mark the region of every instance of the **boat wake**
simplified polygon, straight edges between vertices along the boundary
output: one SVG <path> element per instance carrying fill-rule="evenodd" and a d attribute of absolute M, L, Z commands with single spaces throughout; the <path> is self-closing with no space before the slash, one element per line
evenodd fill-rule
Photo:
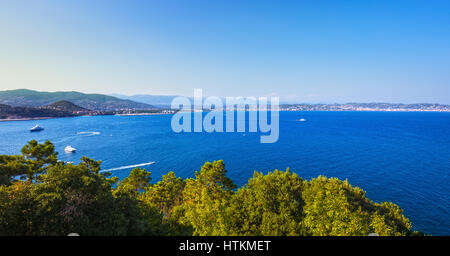
<path fill-rule="evenodd" d="M 114 168 L 104 170 L 100 171 L 100 173 L 104 172 L 108 172 L 120 170 L 135 168 L 145 166 L 151 165 L 155 163 L 156 162 L 146 162 L 148 163 L 144 163 L 133 165 L 125 166 Z"/>
<path fill-rule="evenodd" d="M 100 132 L 78 132 L 77 135 L 87 136 L 91 136 L 100 135 Z"/>

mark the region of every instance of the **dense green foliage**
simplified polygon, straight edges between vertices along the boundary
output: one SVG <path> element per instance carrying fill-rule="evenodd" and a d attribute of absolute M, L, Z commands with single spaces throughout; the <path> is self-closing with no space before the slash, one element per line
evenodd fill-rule
<path fill-rule="evenodd" d="M 372 232 L 381 235 L 413 235 L 410 222 L 399 207 L 392 203 L 377 204 L 365 197 L 365 192 L 359 188 L 351 186 L 348 182 L 322 176 L 310 181 L 304 180 L 290 170 L 269 172 L 265 175 L 256 171 L 246 186 L 238 188 L 228 176 L 223 161 L 207 162 L 194 177 L 184 180 L 170 172 L 158 182 L 151 184 L 151 173 L 141 168 L 133 169 L 128 177 L 119 182 L 117 178 L 108 178 L 111 173 L 101 173 L 100 162 L 84 157 L 78 165 L 58 161 L 53 145 L 48 141 L 42 145 L 33 140 L 22 149 L 22 154 L 16 156 L 0 155 L 0 235 L 65 235 L 74 232 L 84 235 L 245 235 L 294 236 L 308 235 L 321 236 L 358 235 L 365 236 Z"/>

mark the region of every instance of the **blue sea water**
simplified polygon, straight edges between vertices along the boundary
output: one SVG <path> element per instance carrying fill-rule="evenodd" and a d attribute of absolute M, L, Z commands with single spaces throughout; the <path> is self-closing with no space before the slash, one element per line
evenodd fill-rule
<path fill-rule="evenodd" d="M 22 146 L 32 139 L 42 142 L 48 139 L 54 143 L 61 160 L 79 162 L 79 158 L 84 155 L 102 161 L 102 168 L 107 169 L 156 161 L 154 165 L 144 167 L 150 170 L 154 181 L 160 180 L 162 175 L 172 171 L 184 178 L 193 177 L 195 170 L 199 170 L 205 161 L 224 159 L 230 177 L 240 186 L 245 184 L 255 170 L 266 172 L 276 169 L 290 169 L 306 179 L 323 175 L 345 179 L 366 191 L 369 198 L 375 202 L 392 201 L 404 209 L 406 215 L 412 222 L 414 228 L 433 235 L 450 235 L 450 113 L 370 112 L 281 112 L 279 142 L 271 144 L 260 144 L 260 133 L 175 133 L 170 129 L 172 115 L 133 116 L 102 116 L 69 118 L 29 121 L 0 122 L 0 154 L 18 154 Z M 30 133 L 29 128 L 39 123 L 46 130 L 36 133 Z M 128 175 L 130 169 L 113 171 L 114 176 L 122 178 Z M 74 154 L 65 154 L 64 149 L 68 144 L 79 150 Z M 297 122 L 301 118 L 305 118 L 307 122 Z"/>

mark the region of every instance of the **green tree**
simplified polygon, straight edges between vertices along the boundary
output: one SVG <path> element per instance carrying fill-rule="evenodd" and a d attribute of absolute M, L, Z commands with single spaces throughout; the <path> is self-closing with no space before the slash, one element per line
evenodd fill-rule
<path fill-rule="evenodd" d="M 59 153 L 55 152 L 55 148 L 53 144 L 48 140 L 42 144 L 38 143 L 36 140 L 32 140 L 26 145 L 22 148 L 21 152 L 26 161 L 28 168 L 26 175 L 27 175 L 28 181 L 32 181 L 37 173 L 38 174 L 45 172 L 48 166 L 57 162 L 57 154 Z"/>
<path fill-rule="evenodd" d="M 39 206 L 35 198 L 35 192 L 34 194 L 35 186 L 31 183 L 21 181 L 17 181 L 9 186 L 0 185 L 0 235 L 14 236 L 19 235 L 34 235 L 38 233 L 34 231 L 34 221 L 36 218 L 36 212 Z"/>
<path fill-rule="evenodd" d="M 135 168 L 130 172 L 129 176 L 120 181 L 118 185 L 118 190 L 127 191 L 134 194 L 136 196 L 138 195 L 140 191 L 144 191 L 146 188 L 150 186 L 151 176 L 151 172 L 146 171 L 145 169 Z"/>
<path fill-rule="evenodd" d="M 371 226 L 374 232 L 382 236 L 389 236 L 412 235 L 421 234 L 416 232 L 411 231 L 411 224 L 408 218 L 403 215 L 403 211 L 400 207 L 396 205 L 391 202 L 384 202 L 380 204 L 374 203 L 375 210 L 372 216 Z"/>
<path fill-rule="evenodd" d="M 22 155 L 0 155 L 0 185 L 8 185 L 14 180 L 27 178 L 30 183 L 38 174 L 44 173 L 49 166 L 57 162 L 57 154 L 53 145 L 49 140 L 40 145 L 36 140 L 32 140 L 26 145 L 21 150 Z"/>
<path fill-rule="evenodd" d="M 162 180 L 153 185 L 147 187 L 140 198 L 143 204 L 144 204 L 148 207 L 156 209 L 163 217 L 163 221 L 167 226 L 166 230 L 168 235 L 192 235 L 192 228 L 188 225 L 184 225 L 180 223 L 180 219 L 185 215 L 182 207 L 183 199 L 183 192 L 185 185 L 185 181 L 178 177 L 178 179 L 173 172 L 170 172 L 163 176 Z"/>
<path fill-rule="evenodd" d="M 166 227 L 162 223 L 162 214 L 152 205 L 146 204 L 142 199 L 141 193 L 151 186 L 150 182 L 151 180 L 151 172 L 146 171 L 145 169 L 135 168 L 130 172 L 129 176 L 120 181 L 117 187 L 113 192 L 114 197 L 117 199 L 121 211 L 125 216 L 128 222 L 128 235 L 151 235 L 164 234 L 168 232 Z"/>
<path fill-rule="evenodd" d="M 302 193 L 304 182 L 297 174 L 290 172 L 288 168 L 285 172 L 276 170 L 265 175 L 261 173 L 255 172 L 253 176 L 249 181 L 247 185 L 240 189 L 232 198 L 232 202 L 228 211 L 229 219 L 227 231 L 227 235 L 262 235 L 271 236 L 302 235 L 301 221 L 303 216 L 302 211 L 303 204 Z"/>
<path fill-rule="evenodd" d="M 95 173 L 99 173 L 101 169 L 101 161 L 96 161 L 87 157 L 83 156 L 81 159 L 81 161 L 80 165 L 87 167 L 91 172 Z M 105 176 L 109 176 L 111 174 L 109 173 L 105 173 Z"/>
<path fill-rule="evenodd" d="M 171 216 L 173 207 L 178 206 L 182 204 L 182 199 L 185 182 L 181 178 L 177 178 L 173 172 L 169 172 L 169 173 L 163 176 L 162 180 L 151 186 L 148 186 L 145 191 L 142 195 L 142 200 L 154 207 L 166 217 L 164 218 L 168 218 Z"/>
<path fill-rule="evenodd" d="M 222 160 L 211 163 L 209 161 L 202 166 L 200 173 L 195 172 L 195 179 L 187 179 L 185 187 L 183 191 L 183 205 L 184 215 L 180 220 L 182 224 L 193 226 L 193 235 L 221 235 L 226 228 L 226 216 L 225 212 L 229 205 L 230 199 L 236 186 L 231 179 L 225 176 L 227 172 Z"/>
<path fill-rule="evenodd" d="M 74 232 L 84 235 L 120 235 L 127 234 L 127 220 L 125 216 L 111 192 L 112 189 L 111 184 L 104 175 L 94 172 L 83 163 L 76 165 L 59 163 L 48 168 L 47 173 L 40 176 L 41 183 L 36 184 L 36 200 L 38 201 L 39 207 L 36 213 L 36 229 L 43 234 L 63 235 Z"/>
<path fill-rule="evenodd" d="M 29 167 L 26 162 L 23 156 L 17 155 L 0 155 L 0 185 L 11 185 L 12 182 L 23 176 L 26 176 L 29 171 Z"/>
<path fill-rule="evenodd" d="M 308 183 L 303 192 L 303 199 L 305 203 L 303 210 L 304 214 L 303 225 L 307 230 L 307 235 L 328 236 L 355 235 L 364 236 L 374 232 L 380 235 L 406 235 L 410 233 L 411 226 L 408 219 L 404 217 L 401 210 L 397 205 L 390 203 L 377 204 L 372 202 L 365 196 L 365 192 L 359 188 L 351 186 L 348 181 L 344 181 L 334 178 L 327 178 L 322 175 Z"/>
<path fill-rule="evenodd" d="M 37 182 L 29 182 L 17 181 L 8 186 L 0 186 L 0 233 L 4 235 L 65 235 L 74 232 L 84 235 L 152 235 L 161 233 L 161 218 L 155 209 L 149 223 L 149 213 L 151 209 L 141 207 L 133 193 L 113 193 L 114 179 L 109 179 L 96 168 L 99 163 L 85 157 L 79 165 L 67 164 L 60 162 L 53 164 L 46 168 L 46 173 L 41 174 Z"/>

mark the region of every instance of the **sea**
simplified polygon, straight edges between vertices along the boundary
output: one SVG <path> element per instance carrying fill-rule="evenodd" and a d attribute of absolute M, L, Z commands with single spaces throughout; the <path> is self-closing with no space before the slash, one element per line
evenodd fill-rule
<path fill-rule="evenodd" d="M 255 171 L 266 173 L 276 169 L 283 170 L 288 168 L 307 180 L 322 175 L 347 180 L 353 185 L 362 188 L 373 202 L 392 201 L 404 209 L 404 214 L 412 221 L 414 229 L 433 235 L 450 235 L 450 113 L 432 112 L 369 112 L 287 111 L 279 113 L 279 139 L 276 143 L 260 144 L 260 133 L 245 132 L 223 133 L 216 132 L 186 133 L 175 133 L 171 127 L 172 115 L 122 116 L 96 116 L 40 120 L 0 122 L 0 154 L 19 154 L 22 147 L 32 139 L 42 142 L 49 139 L 54 144 L 61 160 L 78 163 L 83 155 L 102 162 L 102 170 L 111 170 L 113 175 L 122 178 L 126 177 L 134 166 L 141 166 L 152 173 L 153 182 L 159 181 L 163 175 L 170 171 L 183 178 L 193 177 L 206 161 L 224 160 L 229 177 L 239 186 L 245 185 Z M 36 133 L 28 130 L 37 123 L 46 129 Z M 65 153 L 64 148 L 69 145 L 77 149 L 76 153 Z M 249 122 L 248 116 L 244 120 L 237 118 L 237 122 Z"/>

